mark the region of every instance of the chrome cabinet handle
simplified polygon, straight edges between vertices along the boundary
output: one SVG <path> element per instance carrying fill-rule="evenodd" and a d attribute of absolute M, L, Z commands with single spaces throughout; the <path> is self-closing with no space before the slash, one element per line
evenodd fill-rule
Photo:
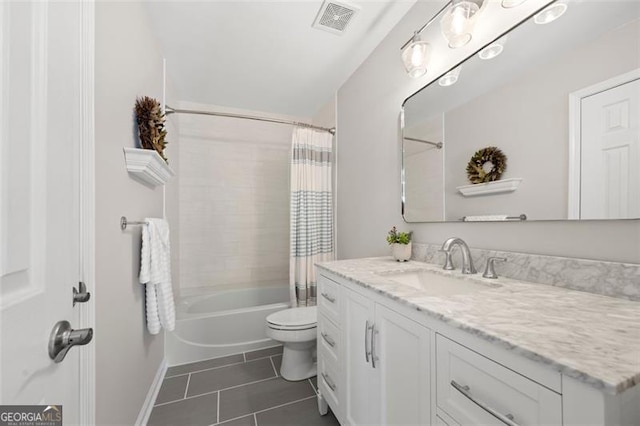
<path fill-rule="evenodd" d="M 322 374 L 323 379 L 329 388 L 333 391 L 337 390 L 336 389 L 336 386 L 330 378 L 326 373 L 322 372 L 321 374 Z"/>
<path fill-rule="evenodd" d="M 366 362 L 369 363 L 369 357 L 371 354 L 369 343 L 368 334 L 369 329 L 373 326 L 369 326 L 369 321 L 367 320 L 365 324 L 365 343 L 364 341 L 365 356 Z"/>
<path fill-rule="evenodd" d="M 514 416 L 510 414 L 503 415 L 496 410 L 492 408 L 485 403 L 475 398 L 471 395 L 469 386 L 463 385 L 458 384 L 455 380 L 451 380 L 451 385 L 464 396 L 479 407 L 499 420 L 505 424 L 509 426 L 521 426 L 514 421 Z"/>
<path fill-rule="evenodd" d="M 331 303 L 335 303 L 335 298 L 332 297 L 332 296 L 327 293 L 321 293 L 322 297 L 323 297 Z"/>
<path fill-rule="evenodd" d="M 326 342 L 328 344 L 332 347 L 335 347 L 335 342 L 328 334 L 320 332 L 322 337 Z"/>
<path fill-rule="evenodd" d="M 375 329 L 375 325 L 374 323 L 371 327 L 371 353 L 372 367 L 376 369 L 376 363 L 379 359 L 375 354 L 375 337 L 378 333 L 378 330 Z"/>

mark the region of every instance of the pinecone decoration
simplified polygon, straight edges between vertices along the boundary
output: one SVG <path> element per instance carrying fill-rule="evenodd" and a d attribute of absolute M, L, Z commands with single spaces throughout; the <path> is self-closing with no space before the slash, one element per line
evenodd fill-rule
<path fill-rule="evenodd" d="M 165 161 L 168 162 L 164 152 L 167 143 L 165 139 L 167 133 L 165 129 L 165 116 L 162 111 L 160 103 L 156 99 L 145 96 L 136 99 L 135 110 L 136 120 L 138 127 L 140 142 L 142 148 L 156 150 Z"/>

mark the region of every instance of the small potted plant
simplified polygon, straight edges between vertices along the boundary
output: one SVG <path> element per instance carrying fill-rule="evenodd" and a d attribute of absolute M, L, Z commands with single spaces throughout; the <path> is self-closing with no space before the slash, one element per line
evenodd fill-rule
<path fill-rule="evenodd" d="M 398 232 L 395 226 L 388 232 L 387 238 L 386 238 L 391 247 L 392 255 L 396 261 L 400 262 L 401 261 L 405 262 L 409 260 L 411 256 L 412 245 L 411 242 L 412 232 Z"/>

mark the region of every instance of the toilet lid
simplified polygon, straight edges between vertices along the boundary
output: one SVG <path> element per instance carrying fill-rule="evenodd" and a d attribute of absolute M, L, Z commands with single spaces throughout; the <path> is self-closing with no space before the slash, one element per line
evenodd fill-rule
<path fill-rule="evenodd" d="M 267 317 L 267 322 L 275 326 L 291 328 L 296 327 L 302 327 L 315 326 L 317 322 L 317 309 L 316 305 L 311 307 L 290 308 L 271 314 Z"/>

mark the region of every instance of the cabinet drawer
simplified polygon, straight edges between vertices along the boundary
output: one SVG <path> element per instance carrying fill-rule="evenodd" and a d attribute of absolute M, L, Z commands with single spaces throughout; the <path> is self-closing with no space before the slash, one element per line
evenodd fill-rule
<path fill-rule="evenodd" d="M 323 314 L 318 314 L 318 347 L 337 365 L 340 359 L 341 343 L 341 336 L 339 328 L 335 325 Z"/>
<path fill-rule="evenodd" d="M 318 290 L 317 303 L 319 311 L 336 324 L 339 324 L 340 316 L 340 287 L 337 283 L 322 275 L 320 275 L 318 281 Z"/>
<path fill-rule="evenodd" d="M 340 405 L 343 389 L 341 389 L 342 383 L 340 380 L 339 367 L 328 358 L 325 351 L 321 349 L 319 353 L 318 362 L 318 374 L 317 381 L 320 392 L 331 408 L 334 413 L 340 413 L 342 409 Z"/>
<path fill-rule="evenodd" d="M 506 424 L 529 425 L 560 425 L 562 421 L 561 399 L 560 395 L 531 380 L 438 334 L 436 339 L 437 353 L 437 381 L 436 394 L 437 406 L 449 415 L 460 425 L 502 425 Z"/>

